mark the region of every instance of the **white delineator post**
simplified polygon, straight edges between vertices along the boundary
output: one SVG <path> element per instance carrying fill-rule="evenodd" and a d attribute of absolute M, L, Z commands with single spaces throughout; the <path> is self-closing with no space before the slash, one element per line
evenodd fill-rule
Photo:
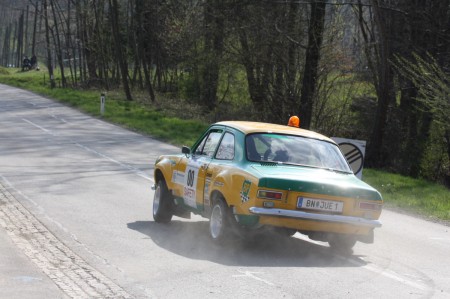
<path fill-rule="evenodd" d="M 105 108 L 105 93 L 101 93 L 100 100 L 100 112 L 102 116 L 103 116 Z"/>

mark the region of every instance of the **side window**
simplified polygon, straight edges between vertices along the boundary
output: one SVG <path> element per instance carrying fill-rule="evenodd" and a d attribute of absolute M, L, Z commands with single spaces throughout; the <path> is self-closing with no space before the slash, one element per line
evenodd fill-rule
<path fill-rule="evenodd" d="M 195 155 L 203 155 L 207 156 L 212 157 L 219 142 L 222 134 L 222 131 L 210 131 L 210 133 L 201 141 L 197 147 L 194 152 Z"/>
<path fill-rule="evenodd" d="M 256 145 L 258 142 L 258 138 L 256 138 L 256 135 L 250 135 L 246 137 L 246 151 L 248 160 L 253 161 L 260 161 L 261 159 L 261 154 L 258 150 Z"/>
<path fill-rule="evenodd" d="M 197 147 L 194 152 L 194 155 L 201 155 L 204 147 L 205 142 L 207 139 L 207 135 L 200 143 Z"/>
<path fill-rule="evenodd" d="M 225 160 L 231 160 L 234 158 L 235 144 L 235 139 L 233 134 L 226 132 L 220 144 L 216 155 L 216 159 Z"/>

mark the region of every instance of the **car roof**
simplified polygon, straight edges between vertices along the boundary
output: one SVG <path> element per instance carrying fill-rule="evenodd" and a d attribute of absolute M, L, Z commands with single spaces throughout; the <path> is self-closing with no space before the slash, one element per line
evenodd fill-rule
<path fill-rule="evenodd" d="M 213 124 L 216 125 L 221 125 L 230 127 L 239 130 L 245 134 L 260 133 L 276 133 L 294 135 L 327 141 L 332 143 L 336 143 L 333 140 L 321 134 L 311 131 L 285 125 L 258 122 L 242 121 L 224 121 Z"/>

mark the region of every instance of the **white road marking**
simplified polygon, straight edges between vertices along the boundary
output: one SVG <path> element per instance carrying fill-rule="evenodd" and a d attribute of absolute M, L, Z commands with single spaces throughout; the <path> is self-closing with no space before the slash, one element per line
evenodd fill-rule
<path fill-rule="evenodd" d="M 50 131 L 32 122 L 28 120 L 23 118 L 22 120 L 30 124 L 35 127 L 40 129 L 45 132 L 54 136 L 54 134 Z"/>
<path fill-rule="evenodd" d="M 42 281 L 42 278 L 40 278 L 29 276 L 17 276 L 12 279 L 16 280 L 20 280 L 20 281 L 28 283 L 32 283 L 34 281 Z"/>
<path fill-rule="evenodd" d="M 255 275 L 253 274 L 262 274 L 262 272 L 256 272 L 246 271 L 236 270 L 240 273 L 242 273 L 242 275 L 232 275 L 232 277 L 248 277 L 267 284 L 273 286 L 274 284 Z"/>
<path fill-rule="evenodd" d="M 410 279 L 401 274 L 400 274 L 388 269 L 384 269 L 377 266 L 373 264 L 368 264 L 363 266 L 364 269 L 371 271 L 386 277 L 404 284 L 415 288 L 424 291 L 429 291 L 430 288 L 426 285 L 423 284 L 416 280 Z"/>
<path fill-rule="evenodd" d="M 149 181 L 154 182 L 154 180 L 150 177 L 140 170 L 136 168 L 121 162 L 110 157 L 93 149 L 92 149 L 73 140 L 70 140 L 72 143 L 81 148 L 85 150 L 110 161 L 124 168 Z M 38 128 L 47 133 L 53 136 L 57 135 L 51 131 L 46 129 L 41 126 L 38 125 L 27 119 L 23 118 L 22 120 L 37 128 Z"/>
<path fill-rule="evenodd" d="M 450 238 L 436 237 L 431 237 L 428 239 L 436 241 L 441 241 L 446 242 L 450 241 Z"/>
<path fill-rule="evenodd" d="M 140 170 L 136 168 L 129 165 L 125 164 L 110 157 L 97 151 L 76 142 L 75 143 L 76 145 L 84 149 L 89 152 L 91 152 L 101 157 L 121 166 L 122 167 L 129 170 L 133 172 L 137 175 L 143 178 L 152 182 L 155 182 L 152 178 L 148 176 Z"/>
<path fill-rule="evenodd" d="M 67 122 L 65 119 L 61 118 L 60 119 L 57 115 L 51 114 L 49 114 L 51 117 L 55 119 L 64 123 L 68 123 Z"/>
<path fill-rule="evenodd" d="M 403 275 L 395 272 L 391 270 L 382 268 L 373 264 L 365 264 L 350 258 L 345 257 L 334 253 L 334 256 L 340 259 L 344 260 L 364 269 L 378 274 L 388 278 L 410 286 L 423 291 L 428 291 L 430 288 L 426 285 L 421 283 L 416 280 L 404 277 L 408 275 Z M 306 236 L 301 234 L 296 234 L 295 236 L 300 239 L 319 245 L 324 246 L 325 242 L 314 241 L 310 239 Z"/>

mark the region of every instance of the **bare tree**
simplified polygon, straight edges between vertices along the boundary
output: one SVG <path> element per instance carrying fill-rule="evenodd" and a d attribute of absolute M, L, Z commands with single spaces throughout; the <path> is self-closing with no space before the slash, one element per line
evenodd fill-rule
<path fill-rule="evenodd" d="M 63 55 L 63 51 L 60 39 L 59 27 L 59 23 L 57 18 L 57 14 L 55 6 L 54 0 L 50 0 L 50 2 L 53 18 L 53 24 L 55 31 L 53 37 L 54 35 L 54 40 L 56 41 L 55 46 L 55 50 L 59 65 L 60 68 L 61 78 L 62 87 L 66 87 L 67 84 L 64 69 Z"/>
<path fill-rule="evenodd" d="M 120 35 L 119 16 L 119 6 L 117 0 L 109 0 L 110 9 L 111 13 L 111 26 L 114 39 L 116 56 L 115 56 L 120 68 L 123 87 L 125 92 L 126 98 L 129 102 L 133 100 L 130 89 L 128 79 L 128 66 L 124 54 L 123 43 Z"/>
<path fill-rule="evenodd" d="M 315 92 L 316 90 L 318 68 L 320 59 L 320 53 L 323 39 L 325 18 L 326 1 L 318 1 L 314 0 L 311 4 L 310 21 L 308 31 L 308 45 L 306 50 L 305 65 L 304 69 L 300 105 L 300 112 L 302 116 L 302 127 L 306 128 L 310 128 L 313 110 Z"/>
<path fill-rule="evenodd" d="M 50 31 L 48 19 L 48 12 L 47 14 L 48 9 L 47 4 L 47 0 L 42 0 L 43 2 L 43 8 L 45 24 L 45 35 L 46 39 L 47 57 L 47 66 L 49 74 L 50 80 L 51 88 L 55 88 L 56 87 L 55 82 L 53 70 L 50 39 Z"/>

